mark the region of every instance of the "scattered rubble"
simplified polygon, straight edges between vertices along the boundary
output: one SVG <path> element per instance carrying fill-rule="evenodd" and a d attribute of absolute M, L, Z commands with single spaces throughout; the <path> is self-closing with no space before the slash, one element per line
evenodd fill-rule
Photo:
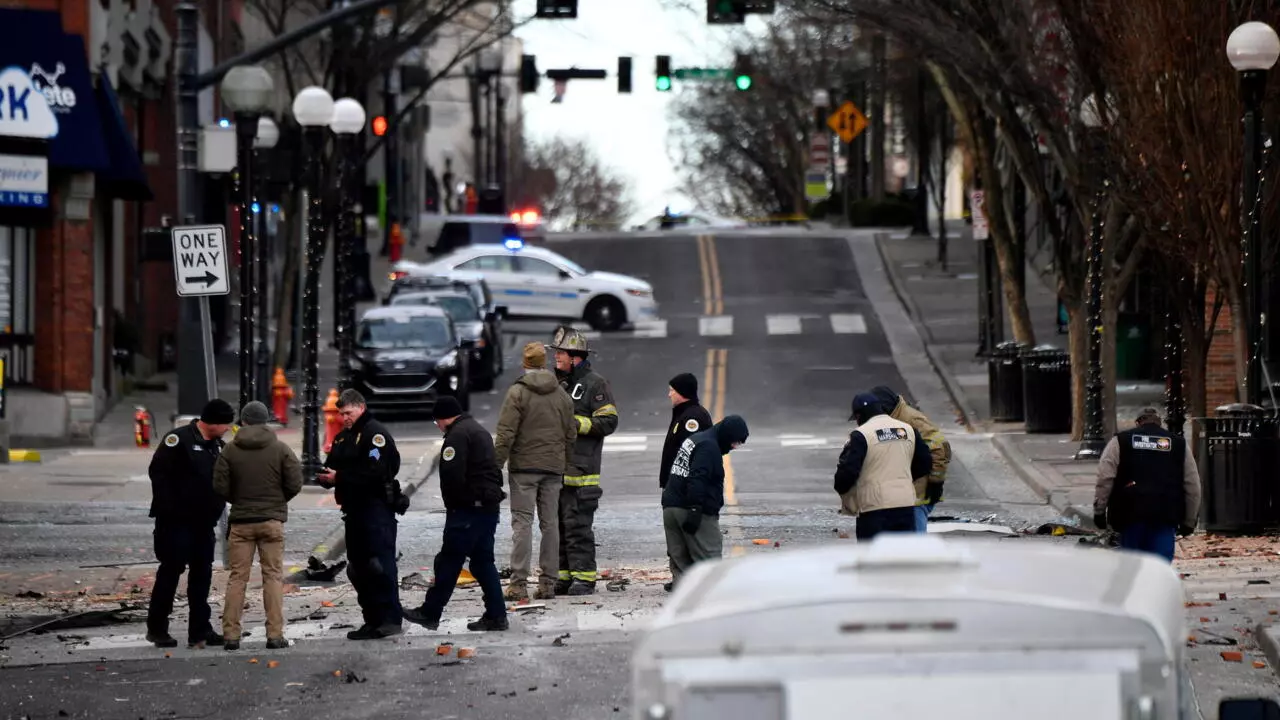
<path fill-rule="evenodd" d="M 316 557 L 313 556 L 308 559 L 308 567 L 302 572 L 308 580 L 320 582 L 330 582 L 334 581 L 338 573 L 348 565 L 345 559 L 337 562 L 330 566 L 326 565 Z"/>
<path fill-rule="evenodd" d="M 400 590 L 425 590 L 430 588 L 431 584 L 421 572 L 414 572 L 400 579 Z"/>

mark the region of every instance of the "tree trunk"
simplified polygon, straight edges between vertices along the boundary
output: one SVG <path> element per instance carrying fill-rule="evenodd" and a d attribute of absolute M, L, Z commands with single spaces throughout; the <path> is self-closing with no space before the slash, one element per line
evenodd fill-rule
<path fill-rule="evenodd" d="M 1117 355 L 1117 325 L 1119 310 L 1119 300 L 1123 295 L 1124 289 L 1119 289 L 1117 282 L 1105 282 L 1102 303 L 1103 337 L 1101 351 L 1101 362 L 1103 389 L 1103 422 L 1104 436 L 1109 438 L 1116 432 L 1117 416 L 1117 395 L 1116 391 L 1117 371 L 1116 363 Z M 1104 269 L 1104 275 L 1109 274 Z"/>
<path fill-rule="evenodd" d="M 1068 325 L 1069 335 L 1068 342 L 1070 357 L 1074 359 L 1071 364 L 1071 380 L 1072 407 L 1076 410 L 1072 414 L 1071 440 L 1079 442 L 1083 439 L 1085 419 L 1084 414 L 1077 410 L 1083 408 L 1087 382 L 1087 363 L 1075 359 L 1088 357 L 1088 342 L 1087 315 L 1083 302 L 1069 302 L 1064 300 L 1068 316 Z"/>

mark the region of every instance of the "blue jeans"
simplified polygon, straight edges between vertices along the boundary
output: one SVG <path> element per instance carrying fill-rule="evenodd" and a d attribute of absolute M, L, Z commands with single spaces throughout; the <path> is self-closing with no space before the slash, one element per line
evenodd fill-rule
<path fill-rule="evenodd" d="M 451 597 L 464 564 L 469 560 L 469 569 L 478 582 L 483 592 L 486 617 L 493 619 L 506 618 L 506 611 L 499 574 L 495 564 L 494 549 L 496 528 L 499 520 L 499 511 L 467 510 L 447 510 L 442 546 L 434 561 L 434 584 L 427 590 L 422 610 L 427 617 L 438 620 Z"/>
<path fill-rule="evenodd" d="M 1176 528 L 1172 526 L 1158 525 L 1143 523 L 1133 523 L 1120 530 L 1120 548 L 1130 550 L 1143 551 L 1161 556 L 1168 561 L 1172 562 L 1174 556 Z"/>
<path fill-rule="evenodd" d="M 928 533 L 927 527 L 928 519 L 935 507 L 934 503 L 926 505 L 919 505 L 915 506 L 915 532 L 920 533 Z"/>

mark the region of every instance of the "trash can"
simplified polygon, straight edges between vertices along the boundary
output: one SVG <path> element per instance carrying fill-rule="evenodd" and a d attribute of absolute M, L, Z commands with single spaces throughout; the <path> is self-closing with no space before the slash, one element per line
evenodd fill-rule
<path fill-rule="evenodd" d="M 1259 407 L 1245 404 L 1233 404 L 1217 408 L 1215 417 L 1196 419 L 1202 429 L 1196 455 L 1203 490 L 1202 515 L 1205 529 L 1211 532 L 1230 533 L 1252 532 L 1280 524 L 1280 494 L 1276 492 L 1277 476 L 1275 469 L 1280 461 L 1280 441 L 1276 417 Z"/>
<path fill-rule="evenodd" d="M 990 418 L 995 421 L 1006 422 L 1018 422 L 1023 420 L 1023 390 L 1020 352 L 1027 346 L 1011 341 L 998 344 L 988 357 Z"/>
<path fill-rule="evenodd" d="M 1028 433 L 1070 433 L 1072 420 L 1071 383 L 1071 367 L 1069 353 L 1053 346 L 1042 345 L 1022 352 L 1022 373 L 1025 428 Z"/>
<path fill-rule="evenodd" d="M 1133 380 L 1146 379 L 1150 374 L 1150 354 L 1149 321 L 1146 316 L 1139 314 L 1121 314 L 1117 322 L 1116 349 L 1116 377 L 1120 379 Z"/>

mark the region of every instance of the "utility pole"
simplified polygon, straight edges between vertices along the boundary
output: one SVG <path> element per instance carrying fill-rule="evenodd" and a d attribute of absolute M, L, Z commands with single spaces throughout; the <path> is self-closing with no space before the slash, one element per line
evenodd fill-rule
<path fill-rule="evenodd" d="M 383 153 L 386 218 L 382 229 L 383 243 L 380 254 L 386 257 L 389 252 L 393 215 L 394 199 L 400 194 L 397 187 L 398 175 L 398 147 L 397 139 L 399 123 L 387 129 L 386 138 L 382 149 Z M 389 119 L 395 117 L 398 111 L 398 104 L 396 100 L 397 83 L 394 83 L 394 68 L 387 70 L 383 77 L 382 101 L 384 115 Z"/>
<path fill-rule="evenodd" d="M 473 146 L 473 157 L 472 184 L 478 187 L 481 183 L 483 161 L 482 152 L 482 141 L 483 131 L 481 127 L 481 119 L 479 79 L 480 71 L 478 61 L 473 64 L 469 77 L 469 97 L 472 119 L 471 135 Z"/>
<path fill-rule="evenodd" d="M 883 33 L 876 33 L 872 39 L 871 96 L 869 100 L 871 130 L 870 135 L 870 174 L 871 196 L 873 200 L 880 201 L 885 197 L 885 151 L 886 129 L 885 119 L 886 109 L 886 39 Z"/>

